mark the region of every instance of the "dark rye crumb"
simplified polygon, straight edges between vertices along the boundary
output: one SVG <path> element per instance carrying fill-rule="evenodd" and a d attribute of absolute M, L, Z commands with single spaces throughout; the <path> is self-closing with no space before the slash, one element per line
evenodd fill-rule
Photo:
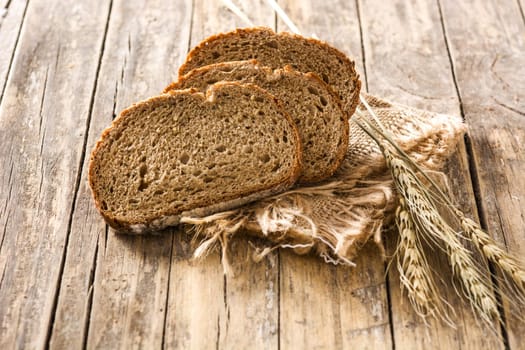
<path fill-rule="evenodd" d="M 91 156 L 89 168 L 89 183 L 98 209 L 109 224 L 117 230 L 139 233 L 175 225 L 179 222 L 181 215 L 206 215 L 236 207 L 271 194 L 286 190 L 294 184 L 300 173 L 302 151 L 298 131 L 290 117 L 273 96 L 256 86 L 231 82 L 213 84 L 205 94 L 192 90 L 176 90 L 136 104 L 125 110 L 102 135 Z"/>
<path fill-rule="evenodd" d="M 273 69 L 260 65 L 256 60 L 218 63 L 194 69 L 166 88 L 165 92 L 178 89 L 195 88 L 204 92 L 210 85 L 220 81 L 236 81 L 242 83 L 252 83 L 266 90 L 280 99 L 297 126 L 301 138 L 303 150 L 303 166 L 299 182 L 304 183 L 310 183 L 323 180 L 331 176 L 343 161 L 348 144 L 349 125 L 346 115 L 341 107 L 339 98 L 332 92 L 329 86 L 312 73 L 301 73 L 287 66 L 283 69 Z"/>

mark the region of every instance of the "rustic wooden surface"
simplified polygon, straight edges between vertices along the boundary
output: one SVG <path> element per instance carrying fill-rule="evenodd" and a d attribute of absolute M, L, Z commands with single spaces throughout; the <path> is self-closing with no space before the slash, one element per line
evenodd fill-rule
<path fill-rule="evenodd" d="M 173 79 L 189 48 L 210 34 L 247 25 L 217 0 L 125 1 L 0 0 L 0 349 L 76 349 L 80 348 L 201 349 L 212 348 L 317 349 L 430 349 L 525 349 L 525 323 L 511 315 L 508 304 L 501 309 L 506 323 L 494 332 L 477 321 L 470 308 L 457 298 L 451 284 L 441 285 L 441 292 L 455 308 L 455 330 L 434 320 L 427 326 L 416 316 L 400 289 L 396 269 L 388 270 L 373 244 L 365 247 L 354 268 L 328 266 L 315 257 L 299 257 L 287 251 L 275 251 L 259 264 L 252 262 L 250 244 L 239 239 L 229 248 L 236 262 L 234 276 L 224 277 L 218 252 L 201 261 L 192 261 L 192 237 L 176 229 L 156 236 L 120 237 L 108 229 L 94 208 L 86 181 L 87 156 L 100 134 L 116 114 L 131 103 L 159 93 Z M 341 49 L 355 60 L 367 91 L 402 103 L 439 112 L 463 115 L 470 130 L 447 167 L 452 191 L 459 205 L 474 217 L 502 244 L 519 255 L 525 255 L 525 2 L 521 0 L 397 0 L 315 1 L 283 0 L 279 2 L 304 34 L 314 34 Z M 263 0 L 235 1 L 254 23 L 280 30 L 288 29 Z M 446 281 L 451 275 L 441 257 L 431 261 Z M 388 249 L 396 232 L 386 233 Z"/>

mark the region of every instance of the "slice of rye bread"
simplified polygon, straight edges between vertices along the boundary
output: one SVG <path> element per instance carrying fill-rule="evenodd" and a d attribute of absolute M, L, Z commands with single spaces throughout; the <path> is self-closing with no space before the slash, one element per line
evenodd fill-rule
<path fill-rule="evenodd" d="M 303 73 L 293 70 L 290 66 L 275 70 L 259 65 L 256 60 L 250 60 L 215 64 L 194 69 L 166 88 L 165 92 L 178 89 L 193 88 L 205 91 L 209 85 L 221 81 L 237 81 L 243 83 L 253 83 L 266 90 L 281 100 L 298 127 L 303 149 L 303 166 L 298 182 L 305 183 L 317 182 L 328 178 L 338 169 L 344 158 L 348 145 L 349 124 L 346 115 L 341 107 L 339 98 L 331 90 L 329 86 L 312 73 Z"/>
<path fill-rule="evenodd" d="M 324 42 L 311 38 L 306 38 L 302 36 L 284 32 L 278 34 L 269 28 L 262 27 L 240 29 L 211 36 L 203 41 L 189 52 L 185 62 L 179 69 L 179 77 L 196 68 L 215 63 L 230 61 L 236 61 L 252 59 L 257 59 L 261 64 L 275 69 L 290 65 L 295 69 L 304 73 L 313 72 L 319 75 L 325 82 L 329 84 L 338 95 L 342 102 L 343 109 L 351 116 L 358 104 L 361 83 L 355 69 L 355 64 L 342 52 Z"/>
<path fill-rule="evenodd" d="M 178 224 L 181 216 L 203 216 L 230 209 L 290 188 L 296 181 L 300 173 L 302 152 L 300 138 L 296 126 L 279 101 L 273 95 L 254 85 L 231 82 L 221 82 L 211 86 L 205 94 L 192 89 L 172 91 L 136 104 L 123 111 L 110 127 L 103 132 L 91 155 L 89 170 L 89 180 L 96 206 L 109 225 L 118 230 L 137 234 Z"/>

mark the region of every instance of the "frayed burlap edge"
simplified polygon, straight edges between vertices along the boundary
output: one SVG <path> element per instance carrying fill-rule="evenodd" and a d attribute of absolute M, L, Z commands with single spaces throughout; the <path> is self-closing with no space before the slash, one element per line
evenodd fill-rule
<path fill-rule="evenodd" d="M 223 264 L 226 273 L 230 270 L 226 252 L 228 243 L 232 236 L 241 232 L 266 239 L 268 246 L 259 250 L 258 259 L 276 248 L 288 248 L 299 254 L 314 252 L 328 263 L 354 265 L 352 260 L 367 241 L 372 238 L 381 247 L 381 233 L 384 225 L 396 206 L 397 197 L 393 188 L 391 175 L 386 166 L 385 160 L 379 148 L 358 126 L 351 122 L 349 147 L 344 163 L 332 178 L 314 186 L 298 187 L 281 194 L 255 202 L 237 209 L 204 217 L 185 217 L 180 221 L 202 241 L 194 253 L 195 258 L 204 256 L 219 244 L 223 249 Z M 458 142 L 465 132 L 465 125 L 459 117 L 433 113 L 396 104 L 368 95 L 366 99 L 382 123 L 394 136 L 397 143 L 417 164 L 429 170 L 439 171 L 447 159 L 454 151 Z M 368 112 L 361 104 L 356 112 L 367 116 Z"/>

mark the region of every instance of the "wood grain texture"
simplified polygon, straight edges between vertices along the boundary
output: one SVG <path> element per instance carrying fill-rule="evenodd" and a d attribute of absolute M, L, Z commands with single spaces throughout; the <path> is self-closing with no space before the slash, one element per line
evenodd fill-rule
<path fill-rule="evenodd" d="M 281 349 L 294 349 L 298 347 L 308 349 L 318 348 L 341 349 L 351 348 L 368 349 L 387 349 L 392 347 L 388 308 L 388 303 L 384 273 L 384 263 L 379 252 L 368 247 L 356 261 L 357 267 L 353 268 L 336 267 L 322 263 L 320 259 L 299 257 L 288 252 L 282 255 L 281 264 Z M 362 63 L 360 31 L 356 3 L 347 1 L 322 2 L 314 1 L 288 1 L 282 6 L 304 35 L 315 35 L 346 53 L 356 62 L 357 68 L 364 81 L 364 71 Z M 277 24 L 278 30 L 289 30 L 280 19 Z"/>
<path fill-rule="evenodd" d="M 407 348 L 524 349 L 525 323 L 512 315 L 508 303 L 503 309 L 506 321 L 499 335 L 478 324 L 469 307 L 460 302 L 450 284 L 439 289 L 456 310 L 457 330 L 435 321 L 426 328 L 401 292 L 395 266 L 386 274 L 380 251 L 372 243 L 365 246 L 354 268 L 328 265 L 314 256 L 298 256 L 287 250 L 273 252 L 259 264 L 252 261 L 253 247 L 241 236 L 232 240 L 228 255 L 234 275 L 224 276 L 219 249 L 200 261 L 191 259 L 199 240 L 183 228 L 164 231 L 149 237 L 120 236 L 109 230 L 93 205 L 86 177 L 90 151 L 104 129 L 120 111 L 132 103 L 157 94 L 175 78 L 189 48 L 211 34 L 248 25 L 217 0 L 148 1 L 115 0 L 70 2 L 51 0 L 0 0 L 0 349 L 92 349 L 140 348 L 151 349 L 297 349 L 402 349 Z M 470 126 L 466 144 L 461 144 L 447 167 L 451 189 L 459 206 L 481 222 L 499 242 L 520 255 L 525 254 L 525 118 L 525 21 L 523 0 L 394 0 L 316 1 L 280 0 L 281 5 L 305 35 L 314 35 L 341 49 L 356 61 L 359 72 L 370 92 L 413 106 L 451 114 L 463 114 Z M 255 24 L 288 30 L 264 0 L 247 1 L 233 0 Z M 436 254 L 431 262 L 447 283 L 451 280 L 446 261 Z M 390 248 L 396 240 L 394 231 L 384 236 Z"/>
<path fill-rule="evenodd" d="M 232 263 L 234 276 L 224 276 L 219 253 L 215 252 L 201 261 L 191 261 L 191 246 L 185 236 L 192 233 L 182 232 L 174 240 L 165 336 L 167 348 L 188 349 L 219 348 L 278 348 L 278 256 L 274 253 L 262 263 L 253 262 L 250 255 L 252 251 L 245 239 L 234 240 L 230 250 L 229 259 Z M 221 1 L 194 1 L 190 46 L 192 47 L 208 36 L 223 31 L 229 31 L 247 24 L 224 6 Z M 253 23 L 260 25 L 273 26 L 274 14 L 264 1 L 237 2 L 237 4 Z"/>
<path fill-rule="evenodd" d="M 519 4 L 514 1 L 473 1 L 466 2 L 441 1 L 442 10 L 451 57 L 454 63 L 457 82 L 466 121 L 469 123 L 469 131 L 476 182 L 479 187 L 479 204 L 483 224 L 500 243 L 521 257 L 525 254 L 525 182 L 522 175 L 525 171 L 525 118 L 525 80 L 525 24 Z M 506 308 L 508 341 L 512 349 L 524 349 L 523 335 L 525 331 L 525 322 L 511 315 L 507 304 Z M 518 315 L 524 315 L 525 309 L 513 310 Z"/>
<path fill-rule="evenodd" d="M 459 102 L 454 84 L 453 75 L 446 49 L 437 3 L 426 1 L 394 1 L 386 3 L 382 1 L 360 0 L 365 54 L 370 92 L 389 97 L 393 100 L 408 105 L 443 113 L 460 114 Z M 430 253 L 429 262 L 442 278 L 439 291 L 451 305 L 456 313 L 453 319 L 457 329 L 449 327 L 437 320 L 429 320 L 430 328 L 425 325 L 411 307 L 406 296 L 401 290 L 397 269 L 394 264 L 389 274 L 395 344 L 401 348 L 411 347 L 421 349 L 459 348 L 478 349 L 485 346 L 495 349 L 504 346 L 497 336 L 489 331 L 487 327 L 476 324 L 476 317 L 469 306 L 457 295 L 451 282 L 453 278 L 447 261 L 440 252 Z M 466 155 L 463 151 L 454 157 L 449 176 L 453 176 L 455 196 L 459 198 L 473 198 Z M 468 211 L 475 209 L 475 201 L 462 203 L 462 207 Z M 379 22 L 377 18 L 389 19 Z M 393 245 L 389 251 L 394 252 Z M 496 323 L 493 328 L 499 329 Z"/>
<path fill-rule="evenodd" d="M 2 236 L 0 252 L 0 349 L 46 347 L 53 320 L 65 249 L 70 232 L 70 216 L 75 201 L 83 155 L 84 140 L 99 57 L 91 51 L 101 46 L 108 7 L 106 2 L 84 2 L 65 7 L 59 1 L 31 1 L 27 12 L 17 51 L 0 109 L 0 138 L 1 188 L 0 195 L 2 206 Z"/>

